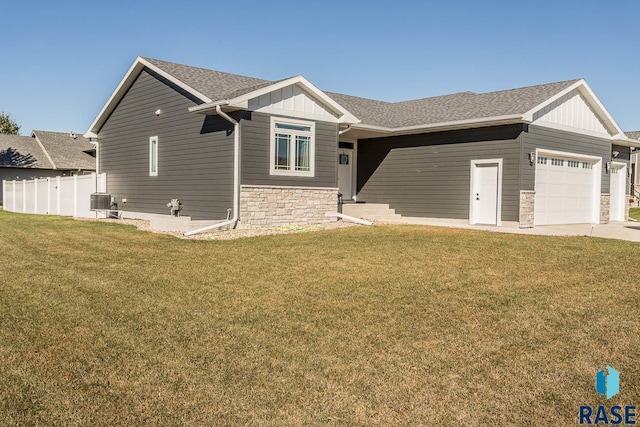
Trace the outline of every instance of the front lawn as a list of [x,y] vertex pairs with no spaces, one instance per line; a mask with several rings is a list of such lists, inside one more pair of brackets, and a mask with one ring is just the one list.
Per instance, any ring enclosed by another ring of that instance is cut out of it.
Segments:
[[[576,425],[580,406],[640,404],[640,295],[637,258],[639,243],[581,237],[526,236],[430,227],[397,226],[363,227],[228,241],[187,241],[140,231],[128,226],[0,212],[1,283],[0,292],[0,424],[9,425],[448,425]],[[621,393],[608,400],[594,392],[594,375],[608,364],[621,372]]]
[[631,207],[630,210],[629,214],[630,218],[640,221],[640,207]]

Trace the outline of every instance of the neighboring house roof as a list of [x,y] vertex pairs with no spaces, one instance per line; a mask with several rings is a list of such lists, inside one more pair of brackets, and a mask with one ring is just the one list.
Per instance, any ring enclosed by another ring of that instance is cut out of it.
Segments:
[[573,91],[578,91],[599,118],[613,139],[628,141],[625,135],[583,79],[578,79],[485,93],[466,92],[399,102],[386,102],[319,90],[302,76],[297,76],[275,81],[265,80],[148,58],[138,57],[90,127],[85,136],[95,136],[126,91],[144,68],[148,68],[190,93],[202,103],[189,109],[193,112],[209,114],[215,112],[217,107],[224,108],[228,111],[248,108],[248,99],[258,97],[288,85],[298,84],[319,99],[335,113],[339,122],[360,130],[361,135],[392,133],[398,134],[510,123],[529,123],[535,120],[534,115],[546,106]]
[[640,140],[640,131],[629,131],[624,134],[629,138],[636,140]]
[[0,167],[32,168],[45,169],[53,169],[53,166],[42,148],[35,139],[28,136],[24,136],[0,134]]
[[74,138],[67,133],[62,133],[42,131],[33,131],[31,136],[21,136],[0,134],[0,167],[8,167],[68,170],[80,169],[85,170],[95,170],[95,158],[85,151],[96,149],[82,137]]
[[34,130],[31,136],[39,141],[44,148],[54,166],[55,169],[72,169],[95,170],[96,165],[94,157],[87,153],[95,150],[95,146],[87,141],[81,136],[69,133],[65,133]]

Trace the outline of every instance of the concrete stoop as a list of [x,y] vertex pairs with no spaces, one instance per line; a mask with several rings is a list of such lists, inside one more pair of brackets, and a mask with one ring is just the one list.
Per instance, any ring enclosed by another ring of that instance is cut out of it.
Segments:
[[360,203],[353,204],[342,204],[342,213],[346,215],[378,222],[396,222],[402,220],[402,216],[395,213],[395,209],[391,209],[388,204]]

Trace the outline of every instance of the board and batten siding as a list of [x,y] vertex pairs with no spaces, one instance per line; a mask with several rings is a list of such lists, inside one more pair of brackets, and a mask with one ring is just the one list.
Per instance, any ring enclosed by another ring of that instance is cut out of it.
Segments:
[[[107,192],[116,198],[119,209],[134,212],[170,214],[166,204],[173,198],[179,198],[184,206],[181,214],[196,220],[214,220],[225,218],[233,203],[233,132],[233,126],[222,118],[189,113],[187,109],[197,103],[188,93],[145,68],[138,77],[98,133],[100,172],[107,173]],[[149,138],[153,136],[158,136],[158,176],[149,176]],[[159,108],[161,115],[154,114]]]
[[337,187],[337,162],[338,130],[336,124],[327,122],[315,121],[315,177],[270,175],[271,116],[266,114],[254,112],[251,116],[251,120],[245,120],[241,121],[242,149],[242,185],[251,185],[293,186],[312,187],[326,187],[333,188]]
[[519,137],[523,130],[522,125],[505,126],[362,140],[358,144],[358,167],[357,201],[388,204],[402,216],[462,219],[469,219],[470,180],[471,160],[486,159],[503,159],[502,196],[502,221],[518,221],[519,207],[519,164],[520,150]]
[[600,138],[578,133],[576,133],[530,124],[527,133],[523,133],[522,142],[522,153],[523,167],[521,173],[522,190],[534,190],[535,184],[535,164],[531,166],[528,160],[530,152],[535,152],[536,148],[594,156],[602,158],[602,168],[601,193],[609,193],[609,175],[605,172],[604,162],[610,161],[611,157],[611,142],[605,138]]

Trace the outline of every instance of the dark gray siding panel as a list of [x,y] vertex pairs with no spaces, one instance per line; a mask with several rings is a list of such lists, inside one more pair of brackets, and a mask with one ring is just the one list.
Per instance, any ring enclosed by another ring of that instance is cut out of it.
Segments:
[[338,144],[337,131],[337,125],[324,122],[315,122],[315,177],[307,177],[275,176],[270,174],[270,143],[271,133],[270,128],[271,124],[269,115],[253,113],[251,120],[242,120],[242,183],[246,185],[304,186],[317,187],[337,187],[337,148]]
[[519,159],[520,153],[519,136],[522,132],[522,125],[507,126],[366,140],[360,140],[358,144],[358,201],[374,203],[387,203],[400,214],[407,216],[465,219],[469,217],[470,178],[471,160],[503,158],[503,182],[502,221],[517,221],[519,206]]
[[[528,156],[530,152],[534,152],[538,148],[602,157],[604,163],[610,161],[611,157],[611,144],[609,140],[570,132],[531,125],[529,129],[528,133],[523,134],[522,143],[523,148],[522,187],[523,190],[534,190],[535,182],[535,166],[531,166],[528,160]],[[609,175],[605,172],[603,163],[602,174],[601,189],[602,193],[609,193]]]
[[[218,116],[204,116],[190,113],[186,110],[195,104],[188,94],[161,77],[145,70],[140,75],[99,132],[100,154],[100,171],[107,173],[107,191],[117,198],[120,209],[137,212],[168,214],[167,202],[178,197],[184,205],[182,214],[196,220],[224,218],[232,205],[233,195],[233,125]],[[150,136],[158,136],[158,176],[149,176],[149,140]],[[162,112],[158,117],[153,113],[159,108]],[[123,198],[127,199],[126,205],[121,203]]]

